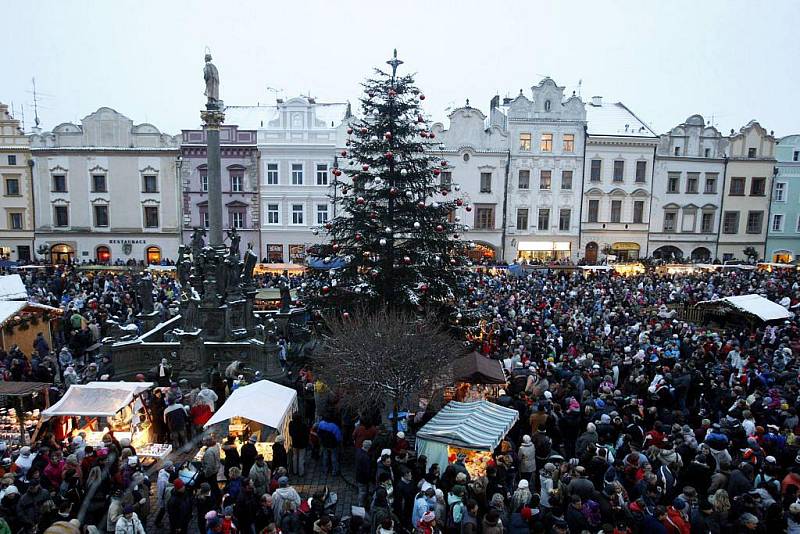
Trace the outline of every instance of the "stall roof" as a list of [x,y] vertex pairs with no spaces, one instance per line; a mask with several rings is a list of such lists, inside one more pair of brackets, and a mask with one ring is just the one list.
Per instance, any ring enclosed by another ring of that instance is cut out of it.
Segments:
[[84,385],[72,385],[61,399],[51,407],[43,411],[42,415],[44,419],[59,416],[112,416],[132,402],[134,396],[150,389],[155,384],[147,382],[91,382]]
[[793,316],[786,308],[757,294],[749,294],[722,298],[715,300],[698,302],[697,306],[723,304],[734,308],[742,312],[754,315],[763,321],[767,321],[787,319]]
[[416,434],[417,439],[424,439],[472,449],[493,450],[502,440],[518,419],[518,412],[487,401],[463,402],[451,401],[423,427]]
[[467,382],[477,384],[502,384],[506,383],[506,378],[500,361],[492,359],[475,352],[458,359],[453,362],[454,381],[459,382]]
[[10,274],[12,275],[0,276],[0,300],[28,300],[28,294],[25,286],[19,274]]
[[0,325],[4,324],[9,319],[25,309],[32,310],[49,311],[55,313],[61,313],[61,309],[41,304],[24,301],[10,301],[0,301]]
[[14,382],[10,381],[8,382],[0,382],[0,396],[26,396],[49,388],[51,384],[50,383],[36,382]]
[[206,428],[210,426],[235,417],[241,417],[257,422],[274,429],[281,430],[287,416],[297,409],[296,390],[267,380],[262,380],[252,384],[236,389],[220,408],[204,426]]

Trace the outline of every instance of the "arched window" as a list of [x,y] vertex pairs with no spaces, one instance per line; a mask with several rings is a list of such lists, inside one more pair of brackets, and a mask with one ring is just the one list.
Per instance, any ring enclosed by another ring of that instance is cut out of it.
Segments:
[[74,259],[74,249],[70,245],[64,244],[57,244],[50,247],[51,263],[56,264],[71,263]]
[[549,112],[551,108],[551,102],[550,100],[546,100],[545,103],[545,107],[544,105],[545,111]]
[[111,253],[109,247],[105,246],[98,246],[96,249],[96,261],[99,263],[106,263],[110,262],[111,258]]
[[155,246],[150,246],[146,248],[146,262],[149,264],[156,264],[160,263],[161,259],[161,251],[159,247]]

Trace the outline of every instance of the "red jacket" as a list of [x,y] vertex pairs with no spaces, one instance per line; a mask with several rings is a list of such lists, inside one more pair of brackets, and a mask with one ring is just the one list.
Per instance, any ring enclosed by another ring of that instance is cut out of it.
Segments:
[[670,506],[667,510],[667,515],[662,523],[664,526],[668,534],[691,534],[691,528],[690,524],[674,507]]
[[192,407],[190,411],[190,415],[192,422],[194,426],[202,426],[211,418],[212,414],[210,407],[206,404],[200,403]]

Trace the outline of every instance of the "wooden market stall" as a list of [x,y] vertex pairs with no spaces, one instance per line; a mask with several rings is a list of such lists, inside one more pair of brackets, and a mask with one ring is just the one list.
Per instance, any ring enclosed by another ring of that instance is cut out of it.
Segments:
[[307,269],[303,264],[283,263],[257,263],[253,271],[254,275],[273,274],[283,274],[285,270],[288,275],[294,275],[303,274]]
[[748,294],[729,297],[713,300],[699,302],[692,307],[700,313],[699,320],[703,322],[713,321],[721,324],[732,323],[746,323],[752,325],[787,320],[795,315],[781,305],[756,294]]
[[[49,408],[49,388],[51,384],[43,382],[10,382],[0,382],[0,398],[5,400],[5,407],[0,408],[0,440],[5,441],[12,451],[32,442],[31,437],[36,435],[41,424],[40,410],[33,407],[38,401],[44,409]],[[25,399],[30,399],[29,404],[25,406]]]
[[4,350],[8,350],[15,344],[19,346],[25,354],[29,353],[38,333],[42,332],[49,345],[53,346],[52,340],[51,321],[61,316],[63,312],[61,309],[41,304],[25,301],[9,300],[0,302],[0,345]]
[[492,359],[477,352],[473,352],[463,357],[455,360],[452,364],[453,379],[455,386],[453,391],[445,390],[445,400],[454,399],[461,402],[479,400],[496,397],[497,391],[501,386],[506,384],[507,380],[501,361]]

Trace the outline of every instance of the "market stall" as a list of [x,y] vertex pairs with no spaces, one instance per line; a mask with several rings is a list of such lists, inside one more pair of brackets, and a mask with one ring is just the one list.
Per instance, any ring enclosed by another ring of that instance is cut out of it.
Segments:
[[128,438],[137,450],[137,455],[143,457],[164,458],[172,449],[171,445],[152,443],[150,429],[149,415],[141,396],[155,385],[148,382],[91,382],[84,385],[71,385],[61,400],[42,412],[43,421],[57,417],[56,436],[71,437],[80,432],[86,432],[86,444],[97,447],[102,446],[102,436],[111,430],[117,439]]
[[473,352],[454,361],[452,365],[453,379],[455,384],[454,388],[445,389],[445,400],[454,399],[461,402],[487,399],[497,397],[497,391],[501,386],[506,384],[506,377],[501,362],[490,358],[477,352]]
[[762,323],[789,319],[795,315],[781,305],[756,294],[749,294],[722,298],[715,300],[699,302],[693,307],[702,313],[702,321],[715,320],[722,323],[738,320],[753,323]]
[[635,262],[633,263],[621,263],[613,264],[612,266],[615,273],[622,276],[634,276],[645,273],[645,266],[641,263]]
[[665,264],[663,265],[659,265],[655,270],[656,274],[661,275],[684,275],[695,274],[703,269],[698,265],[692,264]]
[[473,478],[484,474],[487,462],[492,459],[492,453],[517,421],[519,415],[517,411],[486,401],[464,402],[451,401],[416,433],[416,448],[418,455],[426,455],[429,465],[437,463],[443,468],[461,453],[466,454],[465,466]]
[[285,263],[259,263],[255,265],[253,275],[276,274],[280,275],[285,272],[289,275],[298,275],[303,273],[306,271],[306,267],[301,264]]
[[28,300],[28,295],[27,290],[21,277],[18,273],[10,275],[0,276],[0,300],[6,301],[9,300]]
[[756,267],[760,271],[772,272],[775,271],[789,271],[798,270],[798,266],[794,264],[788,263],[764,262],[759,262]]
[[[275,310],[280,309],[281,303],[281,292],[280,288],[262,288],[257,291],[254,301],[254,307],[256,311]],[[298,293],[297,289],[291,289],[290,295],[293,307],[298,299]]]
[[42,332],[49,345],[53,346],[50,321],[56,319],[63,313],[61,309],[37,303],[17,300],[0,300],[0,345],[4,350],[8,350],[15,344],[23,348],[24,352],[28,353],[28,347],[32,347],[38,333]]
[[[256,449],[267,461],[272,459],[272,445],[279,434],[285,439],[287,450],[290,446],[288,428],[292,414],[298,410],[297,394],[295,390],[267,380],[262,380],[237,389],[214,414],[203,427],[207,429],[212,428],[224,430],[227,423],[227,431],[223,434],[236,437],[239,446],[251,435],[257,435]],[[202,449],[197,456],[202,457]]]
[[4,399],[5,408],[0,408],[0,440],[4,441],[11,450],[16,450],[20,447],[31,442],[31,437],[37,433],[40,423],[40,411],[38,407],[49,408],[49,383],[41,382],[10,382],[0,382],[0,398]]

